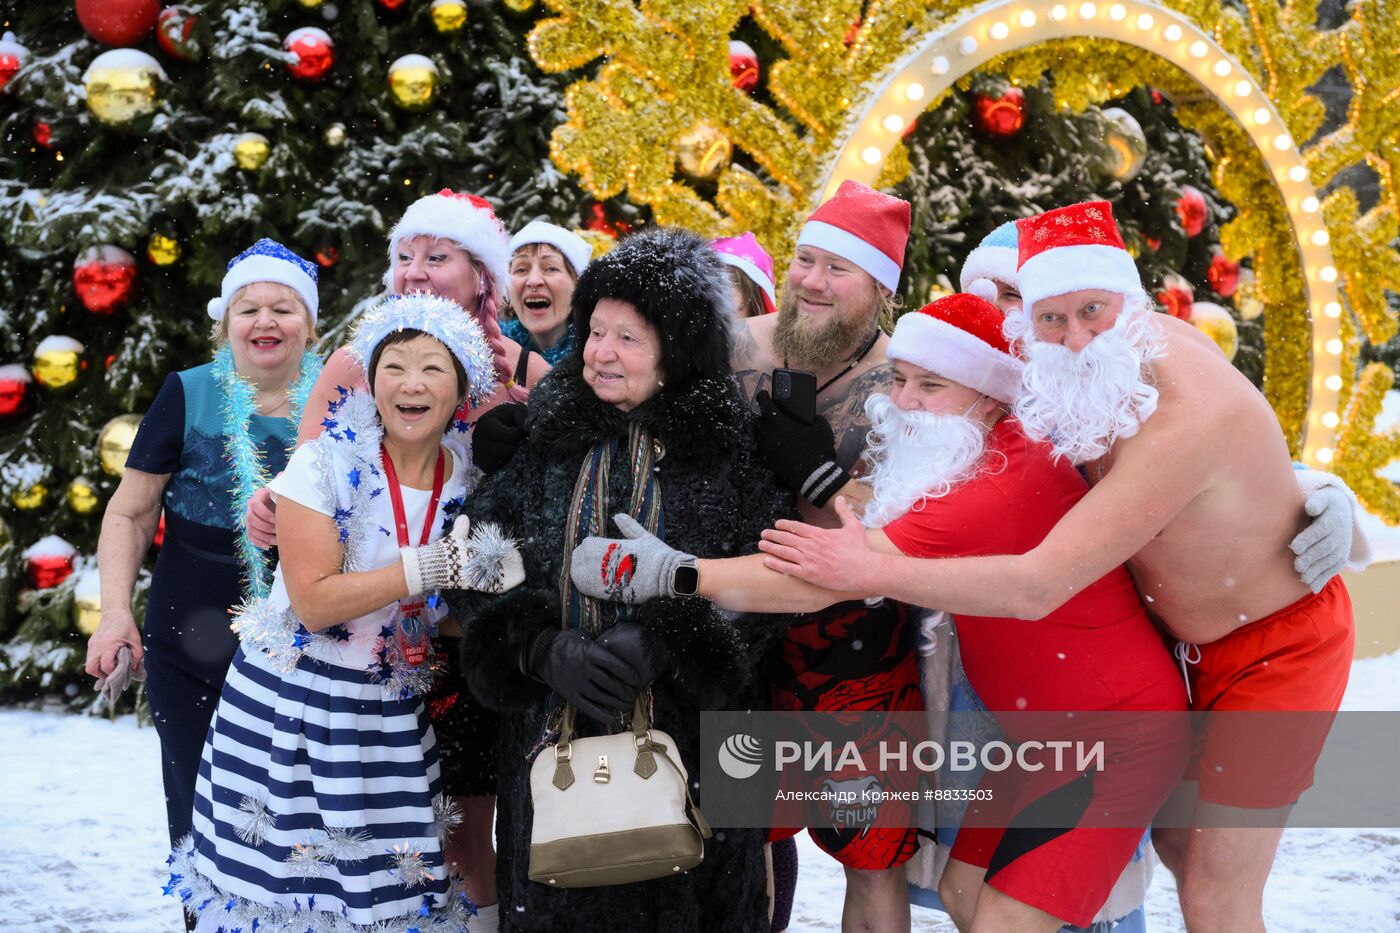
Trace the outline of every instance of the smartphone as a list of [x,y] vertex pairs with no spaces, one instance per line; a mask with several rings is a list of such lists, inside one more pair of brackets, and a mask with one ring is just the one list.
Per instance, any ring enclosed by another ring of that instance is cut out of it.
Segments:
[[815,374],[807,371],[784,368],[776,368],[772,374],[772,397],[776,407],[792,418],[806,425],[814,423],[816,416],[816,400],[817,384]]

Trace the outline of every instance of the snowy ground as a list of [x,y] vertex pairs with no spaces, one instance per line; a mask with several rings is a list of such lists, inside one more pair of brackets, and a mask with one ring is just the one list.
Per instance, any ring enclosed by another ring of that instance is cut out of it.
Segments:
[[[4,750],[0,801],[0,929],[17,933],[174,933],[180,929],[176,907],[159,893],[167,851],[156,738],[152,728],[138,728],[130,716],[114,721],[48,712],[0,709],[0,749]],[[1400,928],[1400,830],[1310,830],[1287,833],[1266,895],[1265,916],[1272,933],[1375,933]],[[800,835],[801,867],[792,933],[838,930],[844,882],[837,866]],[[1400,655],[1356,661],[1344,709],[1400,710]],[[1153,933],[1182,930],[1169,874],[1159,869],[1149,896],[1149,926]],[[942,914],[916,908],[914,927],[920,931],[952,931]]]

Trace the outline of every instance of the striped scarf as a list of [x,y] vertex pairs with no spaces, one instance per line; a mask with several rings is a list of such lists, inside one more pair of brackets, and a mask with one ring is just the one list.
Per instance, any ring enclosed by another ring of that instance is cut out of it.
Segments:
[[[559,583],[563,628],[578,628],[595,635],[614,623],[630,617],[636,608],[619,603],[598,600],[585,596],[573,585],[570,574],[573,549],[587,536],[607,536],[612,511],[607,503],[611,463],[619,448],[620,439],[594,444],[582,462],[571,500],[565,532],[566,551]],[[664,455],[664,447],[633,421],[629,426],[628,450],[631,479],[631,495],[626,511],[651,533],[663,538],[661,495],[657,466]]]

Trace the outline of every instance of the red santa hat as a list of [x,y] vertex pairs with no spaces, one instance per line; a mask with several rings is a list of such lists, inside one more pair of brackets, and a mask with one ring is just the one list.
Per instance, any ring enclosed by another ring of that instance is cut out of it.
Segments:
[[1002,331],[1004,317],[999,309],[982,298],[966,293],[957,293],[940,299],[917,311],[900,316],[888,345],[887,355],[890,360],[903,360],[1008,404],[1014,402],[1021,385],[1022,363],[1012,355]]
[[796,246],[808,245],[826,250],[854,263],[892,293],[897,290],[911,223],[911,208],[907,201],[881,193],[861,183],[849,180],[842,183],[835,195],[816,209],[801,230]]
[[468,252],[482,264],[491,276],[498,294],[503,297],[508,289],[508,266],[511,252],[507,233],[495,215],[489,202],[477,196],[443,189],[437,193],[420,198],[409,206],[390,233],[388,241],[389,265],[385,278],[386,287],[392,291],[398,245],[401,240],[424,235],[449,240]]
[[1017,283],[1025,309],[1029,312],[1037,300],[1083,289],[1101,289],[1131,295],[1143,293],[1141,278],[1133,258],[1127,251],[1107,201],[1090,201],[1069,206],[1017,221],[1018,266]]

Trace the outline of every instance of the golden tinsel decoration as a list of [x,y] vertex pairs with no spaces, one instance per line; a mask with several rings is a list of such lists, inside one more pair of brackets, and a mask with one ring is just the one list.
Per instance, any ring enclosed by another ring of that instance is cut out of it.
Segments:
[[[684,225],[710,237],[751,230],[774,257],[789,256],[800,224],[815,205],[836,154],[845,147],[856,114],[912,46],[980,5],[976,0],[873,0],[813,4],[806,0],[721,0],[713,5],[671,0],[552,0],[529,36],[530,53],[544,71],[561,72],[604,61],[594,77],[577,80],[566,93],[567,119],[551,136],[552,159],[598,200],[623,194],[634,203],[650,205],[657,223]],[[1394,175],[1400,164],[1400,22],[1392,0],[1354,0],[1337,29],[1318,29],[1316,0],[1242,0],[1242,7],[1203,0],[1166,0],[1162,12],[1184,17],[1216,40],[1267,94],[1291,140],[1314,140],[1326,113],[1309,89],[1329,70],[1340,67],[1352,88],[1346,123],[1302,150],[1312,186],[1320,191],[1350,167],[1366,163],[1380,178],[1381,198],[1365,213],[1344,185],[1320,204],[1343,296],[1342,334],[1351,334],[1348,310],[1373,344],[1397,330],[1383,291],[1400,291],[1400,256],[1389,246],[1400,231],[1400,201]],[[1074,36],[1076,12],[1062,18],[1068,36],[1028,46],[978,66],[1025,85],[1052,71],[1060,104],[1079,110],[1143,85],[1158,88],[1176,103],[1179,122],[1208,141],[1216,188],[1240,213],[1221,230],[1223,251],[1234,261],[1248,260],[1255,276],[1247,315],[1263,310],[1266,355],[1263,386],[1295,455],[1301,448],[1311,396],[1313,333],[1295,233],[1277,187],[1247,132],[1188,74],[1135,44]],[[727,45],[740,20],[750,17],[786,55],[767,67],[767,88],[779,106],[768,106],[731,86]],[[702,122],[723,134],[743,156],[720,169],[712,197],[693,186],[671,157],[678,134]],[[1342,435],[1356,448],[1361,412],[1354,397],[1341,418],[1336,467],[1362,462],[1343,453]],[[877,184],[891,185],[907,171],[907,151],[897,143],[882,165]],[[1348,398],[1360,341],[1344,337],[1342,398]],[[1371,495],[1366,502],[1390,520],[1400,522],[1400,500]],[[744,167],[749,160],[763,168],[763,178]]]

